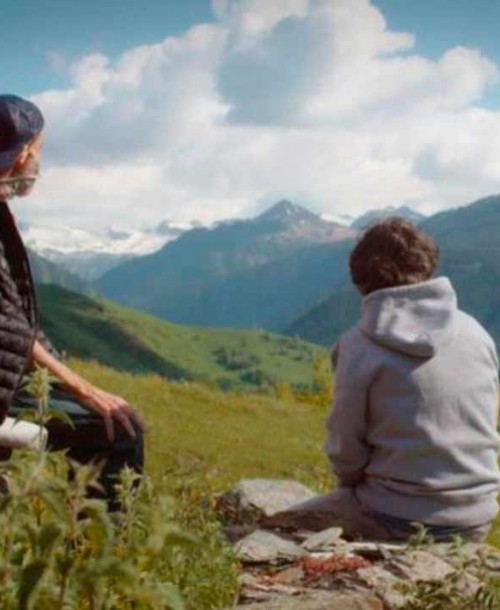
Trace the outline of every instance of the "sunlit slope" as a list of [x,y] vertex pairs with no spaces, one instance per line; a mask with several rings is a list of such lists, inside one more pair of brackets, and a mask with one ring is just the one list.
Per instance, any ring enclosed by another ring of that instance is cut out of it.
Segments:
[[322,448],[325,433],[324,422],[328,409],[327,405],[322,406],[296,403],[293,399],[282,401],[270,395],[226,393],[200,384],[171,382],[156,376],[141,376],[115,371],[99,364],[72,360],[71,365],[93,382],[123,396],[143,413],[148,429],[146,435],[147,469],[155,477],[172,470],[172,475],[194,471],[201,476],[210,475],[217,487],[223,488],[245,477],[295,478],[320,489],[330,481],[329,467]]
[[326,356],[326,350],[294,338],[280,336],[258,331],[240,331],[204,329],[174,325],[139,312],[119,306],[103,300],[97,300],[51,285],[38,287],[37,293],[42,313],[42,326],[58,348],[78,357],[96,360],[117,369],[133,372],[149,372],[175,379],[192,379],[214,383],[221,387],[259,387],[284,382],[294,386],[309,385],[313,382],[313,361]]

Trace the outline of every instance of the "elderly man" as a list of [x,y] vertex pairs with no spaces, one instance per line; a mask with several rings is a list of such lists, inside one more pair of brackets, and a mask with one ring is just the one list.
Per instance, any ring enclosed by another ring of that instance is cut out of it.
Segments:
[[25,375],[35,364],[46,368],[58,381],[52,393],[50,408],[67,414],[75,426],[69,426],[56,418],[47,425],[49,449],[67,449],[69,456],[78,461],[105,460],[101,480],[111,506],[115,504],[113,489],[115,475],[126,465],[140,472],[143,465],[142,422],[138,412],[122,398],[98,388],[67,367],[58,357],[56,351],[40,330],[35,292],[26,251],[7,203],[11,198],[28,195],[32,189],[38,176],[43,139],[44,119],[39,109],[29,101],[13,95],[0,95],[0,423],[0,446],[9,447],[32,444],[39,431],[33,424],[20,423],[13,426],[13,417],[24,410],[33,408],[35,401],[24,393],[21,386]]

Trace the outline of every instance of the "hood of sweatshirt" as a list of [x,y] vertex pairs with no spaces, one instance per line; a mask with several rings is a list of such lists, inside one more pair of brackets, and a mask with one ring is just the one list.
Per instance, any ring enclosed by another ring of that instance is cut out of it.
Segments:
[[455,324],[457,313],[457,304],[456,293],[447,277],[440,277],[421,283],[378,290],[364,298],[360,323],[360,330],[375,342],[393,350],[416,357],[427,358],[434,356],[439,349],[451,341],[455,333]]

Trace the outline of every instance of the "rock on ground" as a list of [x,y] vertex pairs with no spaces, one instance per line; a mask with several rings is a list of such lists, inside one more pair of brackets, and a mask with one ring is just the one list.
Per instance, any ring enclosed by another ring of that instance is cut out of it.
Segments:
[[234,524],[253,523],[288,509],[294,505],[305,501],[315,496],[314,492],[298,482],[285,480],[249,479],[242,481],[232,489],[219,497],[217,505],[218,511],[222,518]]
[[338,527],[333,527],[308,536],[302,544],[303,548],[308,551],[324,551],[333,549],[341,543],[342,529]]
[[282,538],[270,532],[257,530],[237,543],[234,548],[237,556],[240,560],[246,563],[277,563],[281,561],[293,561],[304,555],[305,551],[295,543]]
[[333,594],[332,592],[325,592],[321,591],[289,598],[278,598],[273,601],[253,604],[237,607],[246,610],[384,610],[383,603],[375,597],[350,593]]
[[435,589],[440,596],[457,595],[472,600],[480,593],[485,580],[493,577],[500,582],[500,552],[488,545],[468,544],[435,544],[427,543],[408,545],[400,542],[392,543],[372,541],[348,542],[343,538],[341,528],[330,528],[316,533],[304,523],[300,523],[298,529],[273,527],[271,517],[313,496],[309,489],[292,481],[246,480],[220,498],[219,507],[222,518],[241,563],[239,607],[243,610],[395,610],[404,608],[415,597],[417,588],[424,586],[428,592]]

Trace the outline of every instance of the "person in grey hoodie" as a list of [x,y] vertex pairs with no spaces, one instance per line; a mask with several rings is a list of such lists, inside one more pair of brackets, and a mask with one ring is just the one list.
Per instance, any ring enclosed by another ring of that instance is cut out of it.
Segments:
[[350,255],[351,278],[363,296],[361,320],[334,345],[332,357],[336,372],[334,404],[327,425],[326,451],[338,484],[337,491],[304,503],[277,517],[274,523],[296,523],[317,529],[336,524],[343,527],[347,536],[383,539],[407,539],[421,523],[436,540],[450,540],[455,534],[474,541],[482,541],[496,515],[499,486],[497,417],[498,405],[498,359],[493,339],[475,319],[458,309],[456,293],[447,277],[432,278],[438,263],[438,249],[434,241],[406,220],[394,218],[375,224],[365,232]]

